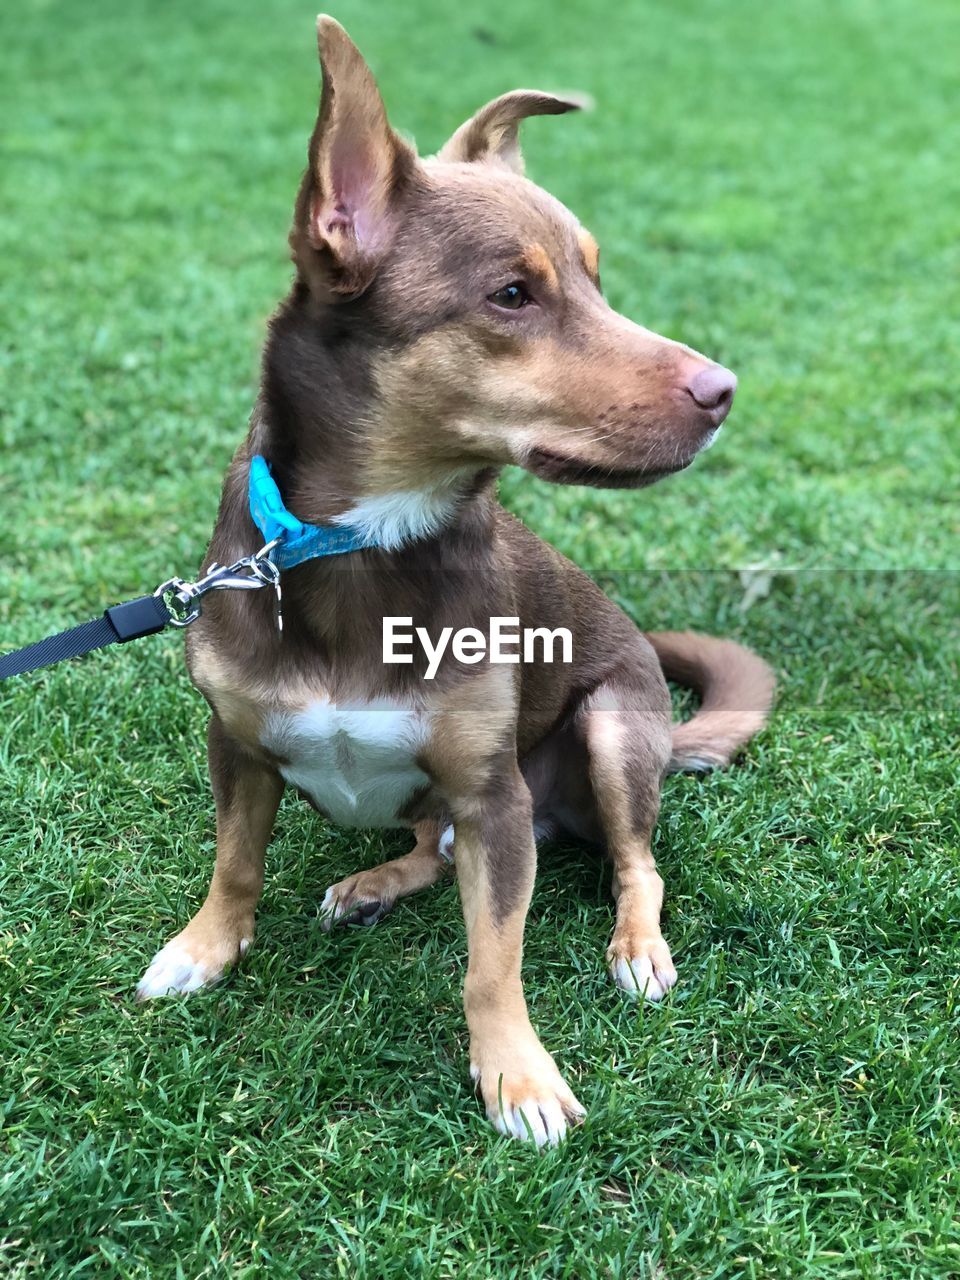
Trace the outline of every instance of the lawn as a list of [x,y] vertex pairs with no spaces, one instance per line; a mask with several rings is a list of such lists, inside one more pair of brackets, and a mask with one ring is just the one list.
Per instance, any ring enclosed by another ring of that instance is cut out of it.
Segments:
[[[153,952],[200,904],[212,861],[212,818],[203,751],[205,705],[188,684],[174,633],[0,686],[0,1273],[13,1279],[83,1277],[615,1278],[621,1280],[804,1277],[935,1280],[960,1274],[960,981],[960,818],[957,803],[960,474],[955,382],[960,346],[960,12],[953,0],[816,0],[794,7],[744,0],[449,4],[368,2],[336,10],[375,66],[395,122],[429,152],[483,100],[519,84],[590,92],[596,112],[526,125],[529,173],[570,204],[601,241],[606,293],[626,313],[733,366],[742,386],[720,443],[689,472],[642,494],[552,489],[516,472],[504,477],[503,499],[535,529],[591,570],[644,627],[689,626],[744,638],[777,665],[781,688],[775,719],[735,769],[709,779],[670,778],[656,848],[667,887],[665,926],[682,978],[662,1008],[627,1002],[610,985],[602,960],[613,917],[604,868],[572,846],[543,850],[524,964],[533,1019],[590,1113],[565,1146],[542,1154],[496,1137],[470,1095],[460,993],[466,946],[453,884],[406,902],[375,929],[323,933],[317,911],[326,884],[407,845],[403,836],[337,831],[289,796],[272,843],[256,951],[222,987],[189,999],[135,1006],[131,989]],[[293,0],[125,0],[70,8],[29,0],[1,14],[0,650],[28,642],[197,566],[215,514],[221,476],[252,406],[264,320],[289,280],[285,235],[317,98],[311,10]]]

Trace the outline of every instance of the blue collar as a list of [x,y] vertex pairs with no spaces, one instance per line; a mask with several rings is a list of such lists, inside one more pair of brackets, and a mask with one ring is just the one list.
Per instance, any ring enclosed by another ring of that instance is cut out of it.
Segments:
[[279,538],[279,543],[270,553],[270,558],[281,571],[288,569],[314,558],[379,547],[379,543],[369,535],[348,526],[337,527],[306,524],[297,519],[285,506],[276,482],[272,478],[269,465],[260,454],[252,458],[249,469],[249,504],[251,516],[267,544]]

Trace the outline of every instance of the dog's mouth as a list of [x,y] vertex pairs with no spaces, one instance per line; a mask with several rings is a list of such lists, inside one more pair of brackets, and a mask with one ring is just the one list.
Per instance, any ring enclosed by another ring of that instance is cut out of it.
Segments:
[[527,454],[523,464],[527,470],[541,478],[554,483],[587,485],[602,488],[637,488],[646,486],[686,468],[693,461],[692,457],[665,468],[614,468],[584,461],[541,448],[534,448]]

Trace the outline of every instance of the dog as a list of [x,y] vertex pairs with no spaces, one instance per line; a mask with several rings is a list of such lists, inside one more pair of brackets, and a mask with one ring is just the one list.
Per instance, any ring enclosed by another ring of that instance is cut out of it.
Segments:
[[[686,467],[716,436],[732,402],[737,380],[726,368],[615,313],[601,296],[596,242],[563,205],[524,177],[517,130],[524,117],[573,111],[576,101],[522,89],[495,99],[459,128],[437,155],[425,160],[391,128],[373,74],[341,26],[325,15],[317,21],[323,92],[289,238],[296,279],[270,325],[250,432],[229,466],[207,560],[226,564],[262,545],[246,497],[251,460],[264,457],[286,505],[302,522],[360,532],[376,546],[303,563],[284,574],[282,633],[271,591],[216,593],[186,637],[188,672],[211,707],[207,754],[218,823],[216,860],[208,896],[191,923],[158,953],[137,987],[141,999],[189,991],[217,982],[251,947],[268,841],[286,783],[337,824],[413,828],[417,843],[407,855],[332,884],[322,901],[324,924],[372,923],[403,897],[440,880],[452,860],[462,900],[469,954],[464,990],[471,1073],[491,1122],[503,1134],[555,1145],[585,1113],[531,1025],[521,983],[521,941],[535,874],[536,838],[552,831],[601,846],[610,858],[617,919],[606,959],[617,986],[656,1001],[676,983],[676,970],[659,925],[663,888],[650,847],[665,772],[722,767],[764,725],[774,691],[771,670],[756,654],[731,642],[684,633],[642,634],[585,574],[509,515],[495,500],[498,469],[511,463],[553,483],[639,488]],[[429,681],[422,660],[385,665],[381,631],[386,617],[483,630],[493,616],[570,634],[570,663],[460,661],[448,652]],[[702,705],[691,720],[672,727],[667,677],[698,690]]]

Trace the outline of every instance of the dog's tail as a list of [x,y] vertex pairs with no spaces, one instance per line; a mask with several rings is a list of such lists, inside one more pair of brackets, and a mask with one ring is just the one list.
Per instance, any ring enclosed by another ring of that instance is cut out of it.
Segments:
[[645,635],[656,653],[666,677],[694,690],[701,697],[701,706],[693,718],[673,726],[670,772],[704,771],[726,766],[734,756],[765,724],[773,700],[775,679],[772,669],[753,651],[732,641],[688,632],[658,632]]

